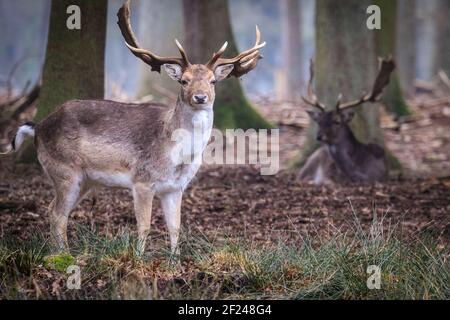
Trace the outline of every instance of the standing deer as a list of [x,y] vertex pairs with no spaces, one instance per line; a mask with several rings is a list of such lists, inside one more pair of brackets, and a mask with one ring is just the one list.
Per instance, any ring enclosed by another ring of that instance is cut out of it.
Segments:
[[67,249],[67,226],[69,214],[90,189],[98,185],[127,188],[132,190],[138,232],[139,252],[143,252],[150,227],[153,197],[159,197],[169,233],[172,253],[178,252],[177,246],[180,227],[180,209],[183,192],[200,167],[200,161],[190,161],[186,163],[173,157],[174,151],[181,146],[170,137],[178,128],[191,133],[197,128],[201,129],[200,139],[189,155],[196,159],[201,158],[210,137],[213,121],[213,105],[215,97],[215,83],[232,76],[239,77],[255,68],[261,56],[259,51],[266,43],[260,43],[260,32],[256,26],[256,42],[254,46],[233,58],[222,58],[227,42],[212,57],[206,64],[191,64],[182,46],[175,40],[181,57],[162,57],[141,48],[132,30],[130,19],[130,7],[129,0],[118,10],[118,24],[127,46],[133,54],[150,66],[152,71],[160,72],[162,66],[170,77],[181,84],[177,102],[173,107],[154,103],[140,104],[128,104],[104,100],[77,100],[66,102],[37,124],[28,123],[20,127],[8,151],[18,150],[25,136],[34,136],[39,162],[53,183],[55,191],[55,197],[50,206],[50,221],[51,237],[58,252]]
[[318,124],[317,140],[324,144],[311,155],[300,172],[300,179],[318,184],[347,181],[369,183],[382,180],[387,177],[388,171],[386,156],[383,148],[375,143],[363,144],[357,140],[349,126],[354,114],[352,109],[364,103],[377,101],[384,88],[389,82],[390,75],[395,68],[395,63],[391,59],[380,61],[379,71],[371,92],[357,100],[345,103],[341,103],[342,96],[340,94],[334,111],[326,111],[326,106],[319,101],[313,91],[313,81],[314,73],[312,61],[310,68],[310,78],[308,86],[308,97],[302,97],[305,103],[317,108],[319,112],[308,111],[309,116]]

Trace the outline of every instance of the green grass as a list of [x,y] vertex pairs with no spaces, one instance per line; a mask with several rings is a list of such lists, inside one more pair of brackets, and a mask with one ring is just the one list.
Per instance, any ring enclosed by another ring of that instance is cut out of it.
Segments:
[[[183,233],[179,260],[170,256],[165,241],[154,240],[144,258],[137,255],[135,237],[126,231],[109,239],[80,226],[71,242],[71,253],[81,270],[81,290],[69,290],[66,286],[67,273],[45,263],[49,252],[43,236],[39,235],[25,242],[14,241],[11,237],[0,238],[0,298],[9,299],[252,299],[450,299],[450,288],[449,247],[425,236],[407,240],[401,234],[401,230],[396,226],[382,229],[385,222],[375,217],[369,230],[365,230],[356,219],[349,233],[338,231],[331,238],[303,237],[299,234],[295,237],[279,237],[279,242],[262,244],[241,238],[230,237],[223,241],[213,241],[196,230]],[[368,276],[366,270],[368,265],[378,265],[381,269],[381,289],[368,290],[366,283]]]

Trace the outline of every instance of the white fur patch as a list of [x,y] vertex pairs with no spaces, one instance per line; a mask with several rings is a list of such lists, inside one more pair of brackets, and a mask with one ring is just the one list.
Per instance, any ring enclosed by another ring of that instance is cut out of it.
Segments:
[[16,134],[14,143],[15,147],[14,149],[17,150],[20,148],[26,136],[27,137],[34,137],[35,133],[35,132],[34,128],[29,125],[23,125],[21,126],[20,126]]
[[209,140],[211,134],[213,118],[212,105],[211,109],[194,111],[190,111],[192,116],[191,121],[191,125],[177,130],[178,137],[172,140],[177,141],[171,152],[171,156],[173,165],[178,167],[173,173],[168,175],[165,180],[158,183],[155,186],[157,193],[161,193],[171,192],[179,190],[184,190],[197,172],[201,164],[204,150]]
[[323,169],[321,165],[319,165],[316,172],[315,171],[314,182],[316,184],[322,184],[324,181],[324,174]]
[[128,173],[120,172],[115,172],[93,171],[86,171],[87,175],[90,180],[97,183],[108,186],[115,187],[120,187],[132,189],[133,185],[132,176]]
[[208,110],[201,110],[195,112],[192,118],[192,123],[194,127],[194,139],[193,143],[194,147],[193,154],[195,155],[199,154],[203,152],[210,138],[211,134],[213,117],[213,113]]

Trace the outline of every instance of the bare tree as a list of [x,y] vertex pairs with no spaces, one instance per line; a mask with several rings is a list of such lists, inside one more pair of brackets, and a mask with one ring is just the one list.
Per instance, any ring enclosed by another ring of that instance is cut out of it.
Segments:
[[410,97],[414,94],[414,81],[416,77],[416,46],[417,44],[416,39],[417,35],[416,28],[416,0],[397,0],[398,9],[397,10],[397,44],[396,53],[397,69],[400,79],[401,86],[405,94]]
[[438,7],[438,11],[436,16],[437,30],[437,49],[435,53],[436,55],[435,59],[436,71],[442,70],[448,74],[446,75],[450,75],[450,0],[440,0]]
[[[235,56],[238,52],[232,31],[228,9],[228,1],[224,0],[210,0],[206,1],[198,0],[183,0],[185,31],[185,46],[190,55],[193,63],[203,63],[209,60],[210,56],[210,52],[216,51],[226,41],[228,41],[228,47],[225,54],[229,56]],[[215,104],[215,115],[214,124],[219,128],[270,128],[271,126],[252,106],[246,98],[238,79],[229,78],[217,88]]]
[[[106,33],[107,0],[53,0],[51,6],[50,23],[43,76],[43,82],[37,107],[36,121],[43,119],[57,107],[64,102],[73,99],[104,98],[104,65]],[[78,5],[81,11],[81,29],[71,30],[67,28],[66,23],[69,16],[66,9],[71,5]],[[21,155],[23,161],[35,161],[34,148],[26,147]]]
[[[139,34],[143,47],[151,48],[156,52],[161,55],[173,56],[177,54],[177,49],[174,45],[173,39],[182,37],[183,31],[183,23],[182,0],[145,0],[139,2],[139,10],[136,11],[139,13]],[[173,100],[172,92],[176,92],[178,88],[178,84],[174,82],[165,74],[160,75],[151,72],[147,66],[141,64],[139,71],[139,95],[142,96],[150,95],[157,100],[168,102],[167,100]]]
[[[396,57],[397,45],[397,23],[398,15],[397,0],[376,0],[374,3],[378,5],[381,10],[381,30],[375,30],[376,51],[377,55],[385,57],[391,55]],[[385,93],[383,100],[387,110],[398,116],[403,116],[411,114],[403,96],[403,93],[400,84],[400,79],[398,73],[394,73]]]
[[300,23],[299,0],[280,0],[281,7],[282,35],[282,42],[283,60],[284,66],[283,71],[284,79],[283,83],[285,84],[282,97],[284,99],[297,102],[300,101],[300,94],[302,87],[302,76],[303,72],[302,67],[301,46],[300,42],[301,40]]

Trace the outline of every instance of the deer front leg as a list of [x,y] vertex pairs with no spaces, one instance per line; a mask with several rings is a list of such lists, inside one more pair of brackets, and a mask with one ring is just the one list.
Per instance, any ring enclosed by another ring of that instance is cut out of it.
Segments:
[[152,206],[154,195],[154,190],[144,185],[139,184],[134,186],[133,190],[134,206],[135,214],[137,223],[138,235],[138,251],[141,256],[145,252],[145,247],[146,239],[150,230],[151,220]]
[[161,204],[167,226],[168,228],[170,240],[172,254],[179,254],[178,243],[179,234],[180,228],[181,215],[180,215],[182,195],[182,191],[176,191],[174,192],[166,193],[161,196]]

